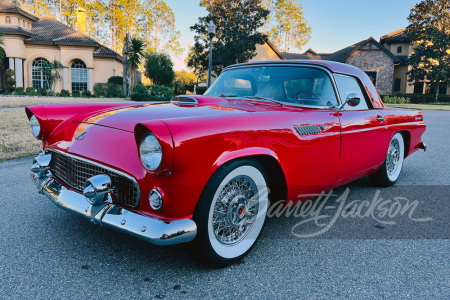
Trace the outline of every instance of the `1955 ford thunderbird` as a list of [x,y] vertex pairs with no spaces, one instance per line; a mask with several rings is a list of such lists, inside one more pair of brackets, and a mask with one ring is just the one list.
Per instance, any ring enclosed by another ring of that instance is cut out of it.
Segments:
[[113,228],[158,245],[169,245],[189,242],[192,252],[204,262],[216,266],[224,266],[236,262],[249,252],[262,232],[269,201],[304,201],[303,195],[318,194],[368,175],[380,186],[390,186],[398,180],[404,159],[419,149],[427,149],[421,138],[426,128],[421,111],[385,108],[370,78],[362,71],[349,65],[324,61],[283,61],[238,64],[226,68],[204,95],[186,95],[174,97],[170,103],[110,103],[43,105],[29,106],[26,110],[33,135],[43,143],[43,150],[31,166],[31,177],[39,191],[59,207],[86,218],[92,223]]

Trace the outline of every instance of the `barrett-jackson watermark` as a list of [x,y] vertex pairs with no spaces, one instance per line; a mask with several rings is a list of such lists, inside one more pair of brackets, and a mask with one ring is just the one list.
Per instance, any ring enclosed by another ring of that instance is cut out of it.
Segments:
[[[417,199],[412,201],[404,197],[395,197],[391,199],[383,199],[380,195],[380,190],[376,191],[374,196],[371,201],[367,200],[355,200],[347,201],[351,190],[347,187],[341,195],[333,194],[333,191],[323,192],[317,195],[306,195],[310,198],[316,199],[295,203],[291,201],[287,203],[283,200],[274,203],[268,208],[267,215],[269,218],[278,217],[292,217],[302,219],[293,226],[291,231],[293,235],[299,238],[308,238],[318,236],[328,231],[336,222],[340,218],[370,218],[384,225],[396,225],[395,218],[401,216],[407,216],[411,221],[418,222],[426,222],[434,220],[430,217],[416,217],[415,212],[420,203]],[[300,233],[302,225],[310,224],[312,223],[317,226],[317,231],[306,233]]]

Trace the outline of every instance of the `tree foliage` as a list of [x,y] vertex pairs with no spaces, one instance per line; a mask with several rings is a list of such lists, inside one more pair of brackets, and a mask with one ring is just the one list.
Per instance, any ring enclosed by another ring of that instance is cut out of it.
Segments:
[[4,46],[3,37],[2,39],[3,35],[3,33],[0,29],[0,65],[2,64],[3,60],[6,56],[6,53],[3,47]]
[[173,63],[168,55],[163,53],[158,53],[150,52],[145,55],[144,75],[153,81],[153,84],[160,85],[165,85],[170,86],[174,79],[175,75],[173,69]]
[[57,61],[59,60],[54,59],[53,61],[44,63],[41,67],[40,67],[44,75],[44,77],[50,90],[54,91],[55,85],[56,83],[62,79],[61,71],[62,71],[64,67],[61,62]]
[[208,15],[205,17],[200,17],[197,23],[189,28],[197,34],[194,36],[195,42],[188,55],[187,63],[188,67],[194,68],[198,74],[205,74],[208,66],[209,37],[207,31],[207,25],[212,19],[216,27],[216,33],[213,43],[213,71],[218,74],[223,68],[232,64],[246,62],[256,55],[256,44],[264,44],[267,40],[267,36],[257,30],[264,24],[265,20],[269,14],[269,11],[263,8],[260,0],[244,0],[212,1],[202,0],[200,4],[208,10]]
[[84,8],[86,12],[87,24],[87,35],[97,40],[102,44],[108,45],[114,50],[120,52],[123,48],[123,41],[127,32],[132,37],[140,38],[145,41],[152,51],[168,53],[179,54],[183,51],[179,40],[180,32],[175,29],[175,17],[171,8],[162,0],[13,0],[12,2],[27,11],[38,16],[52,16],[76,30],[77,12],[78,7]]
[[132,38],[131,41],[130,46],[128,50],[127,64],[130,69],[129,68],[131,75],[131,87],[137,84],[137,81],[136,72],[140,65],[144,54],[145,44],[145,43],[142,39],[136,38]]
[[178,39],[180,32],[175,29],[175,17],[173,12],[169,6],[162,0],[145,0],[143,7],[143,14],[145,17],[144,28],[143,28],[145,37],[148,42],[148,50],[151,51],[156,52],[160,51],[164,53],[182,54],[183,49]]
[[443,85],[447,87],[450,83],[450,0],[423,0],[414,7],[408,17],[409,24],[407,28],[407,34],[414,44],[414,49],[409,58],[409,63],[412,68],[409,73],[409,81],[429,81],[435,89],[436,93],[436,101],[439,93],[439,86]]
[[[310,40],[311,29],[307,24],[306,19],[304,18],[302,6],[298,4],[296,0],[277,0],[274,5],[274,18],[275,23],[270,25],[269,36],[272,41],[279,48],[284,50],[284,52],[289,52],[293,48],[300,49]],[[273,5],[273,1],[267,1],[269,5]]]

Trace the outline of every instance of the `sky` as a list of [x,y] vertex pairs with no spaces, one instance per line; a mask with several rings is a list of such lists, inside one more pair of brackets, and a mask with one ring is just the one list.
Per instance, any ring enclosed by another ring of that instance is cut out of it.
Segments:
[[[310,48],[319,53],[331,53],[353,44],[371,37],[377,40],[382,36],[398,29],[405,28],[408,24],[407,17],[411,8],[420,1],[414,0],[300,0],[297,2],[303,6],[304,16],[312,30],[310,41],[300,50],[296,49],[289,51],[300,53]],[[199,0],[165,0],[174,13],[176,29],[181,32],[180,41],[184,49],[183,55],[172,57],[175,70],[186,70],[185,61],[189,47],[194,44],[194,33],[190,31],[189,27],[195,24],[199,18],[207,14],[206,9],[199,7]]]

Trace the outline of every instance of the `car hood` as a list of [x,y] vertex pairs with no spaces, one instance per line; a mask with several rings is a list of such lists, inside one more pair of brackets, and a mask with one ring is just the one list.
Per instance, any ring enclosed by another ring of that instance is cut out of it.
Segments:
[[220,116],[234,114],[245,114],[257,112],[272,111],[281,109],[286,110],[275,103],[248,100],[228,100],[223,98],[215,97],[196,96],[200,102],[195,105],[190,104],[168,103],[148,103],[112,109],[92,115],[80,123],[104,126],[118,129],[133,132],[136,125],[140,123],[156,120],[165,120],[187,118],[196,118]]

